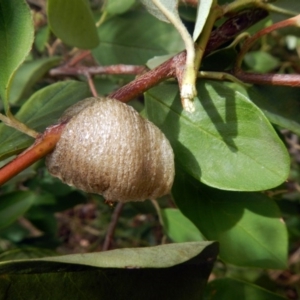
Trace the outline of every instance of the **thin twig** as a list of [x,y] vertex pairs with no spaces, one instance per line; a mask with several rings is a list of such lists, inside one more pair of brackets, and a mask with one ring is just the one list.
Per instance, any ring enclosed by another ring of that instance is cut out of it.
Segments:
[[96,89],[92,78],[90,74],[88,73],[85,74],[85,75],[87,79],[89,86],[90,89],[92,94],[94,97],[98,97],[98,94]]
[[268,74],[250,73],[240,70],[233,72],[234,77],[235,77],[244,82],[247,83],[263,85],[282,86],[296,87],[300,87],[300,75],[298,74]]
[[109,225],[102,249],[102,251],[106,251],[109,250],[114,234],[117,223],[123,208],[124,204],[125,203],[119,202],[116,206],[112,215],[111,221]]
[[286,27],[292,26],[296,26],[300,27],[300,14],[295,17],[291,18],[290,18],[274,24],[259,31],[250,38],[247,39],[237,57],[234,69],[236,73],[240,68],[245,55],[258,39],[265,35],[270,33],[275,30]]
[[30,136],[34,138],[37,138],[39,134],[39,133],[28,127],[23,123],[19,121],[12,115],[9,116],[11,117],[8,117],[0,113],[0,119],[4,124]]
[[51,76],[72,75],[74,76],[79,75],[86,75],[87,73],[91,75],[138,75],[142,73],[148,69],[144,66],[134,65],[122,65],[124,64],[105,66],[97,66],[87,67],[83,66],[77,67],[72,66],[68,65],[62,66],[51,70],[49,73]]
[[91,52],[88,50],[84,51],[82,51],[78,54],[73,57],[68,63],[69,68],[70,67],[74,66],[84,59],[85,58],[89,56],[91,56]]

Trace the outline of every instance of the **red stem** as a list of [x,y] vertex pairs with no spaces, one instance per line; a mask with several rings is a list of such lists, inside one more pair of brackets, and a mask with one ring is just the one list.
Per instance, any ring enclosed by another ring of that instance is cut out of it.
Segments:
[[275,30],[286,27],[291,26],[297,26],[300,22],[300,15],[298,15],[294,17],[274,24],[259,31],[251,37],[246,40],[241,50],[238,55],[234,69],[235,69],[235,72],[238,72],[242,63],[244,56],[256,41],[263,36],[270,33]]
[[65,124],[61,124],[48,127],[42,135],[36,139],[35,143],[9,163],[0,169],[0,186],[23,170],[25,169],[38,160],[42,158],[53,150],[60,137]]

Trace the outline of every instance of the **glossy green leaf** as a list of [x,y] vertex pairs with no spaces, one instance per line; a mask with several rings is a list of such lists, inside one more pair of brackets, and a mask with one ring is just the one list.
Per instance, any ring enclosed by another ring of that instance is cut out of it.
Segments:
[[[43,131],[48,126],[55,123],[66,109],[73,104],[91,95],[90,92],[86,84],[76,81],[65,81],[63,82],[58,82],[36,92],[21,108],[16,115],[16,118],[30,127],[38,131]],[[22,133],[12,128],[10,128],[3,124],[0,124],[0,159],[3,159],[16,153],[29,146],[33,141],[33,139]]]
[[250,69],[251,71],[259,73],[265,73],[273,71],[276,68],[280,65],[280,61],[269,53],[261,51],[253,51],[246,54],[244,60],[246,64]]
[[101,25],[98,29],[98,31],[101,41],[99,45],[92,53],[100,64],[104,65],[119,64],[121,63],[133,65],[134,64],[139,65],[144,64],[151,58],[155,56],[164,55],[178,52],[184,49],[184,45],[180,36],[172,25],[157,21],[156,19],[146,12],[139,12],[138,14],[134,12],[130,12],[123,15],[112,18]]
[[228,83],[227,85],[234,89],[238,90],[245,95],[259,107],[264,113],[269,120],[274,124],[278,125],[283,128],[289,129],[299,135],[300,135],[300,116],[299,97],[300,89],[296,87],[262,86],[254,85],[248,88],[245,88],[240,85],[232,83]]
[[57,37],[61,39],[65,43],[72,46],[84,49],[91,49],[95,47],[99,44],[99,39],[96,28],[94,19],[87,0],[74,0],[70,1],[60,0],[48,0],[48,19],[51,29]]
[[220,258],[227,262],[235,265],[242,266],[276,269],[282,269],[286,267],[288,251],[288,239],[286,227],[281,217],[280,211],[275,202],[264,195],[259,193],[228,192],[210,188],[201,184],[190,176],[178,169],[177,171],[172,193],[177,205],[184,215],[190,219],[199,229],[206,239],[219,241],[220,245]]
[[136,0],[125,0],[121,1],[117,0],[107,0],[105,3],[105,5],[104,10],[108,13],[113,15],[116,14],[120,14],[124,13],[130,9],[136,2]]
[[61,59],[58,57],[48,57],[46,58],[36,59],[36,60],[25,62],[16,72],[11,84],[10,103],[13,104],[18,105],[29,93],[32,87],[41,77],[45,75],[46,72],[59,63]]
[[199,230],[194,224],[177,209],[161,209],[161,215],[163,220],[163,224],[164,230],[169,237],[175,242],[179,243],[193,241],[203,241],[204,239]]
[[202,31],[208,16],[210,12],[211,7],[213,2],[213,0],[200,0],[202,1],[198,1],[197,15],[193,36],[194,41],[196,41]]
[[249,97],[254,103],[260,107],[271,122],[278,125],[282,127],[290,130],[300,135],[300,116],[299,97],[300,89],[298,88],[287,87],[265,86],[253,86],[246,91]]
[[[141,1],[145,6],[149,13],[151,14],[160,20],[165,22],[170,23],[169,19],[167,18],[166,17],[164,13],[154,4],[152,0],[141,0]],[[168,10],[168,12],[172,14],[175,18],[180,20],[180,18],[178,12],[178,0],[158,0],[159,2],[164,8]]]
[[289,157],[286,149],[267,119],[259,109],[242,94],[219,83],[201,80],[197,85],[198,97],[195,101],[196,112],[190,113],[182,110],[177,85],[162,85],[149,90],[146,94],[146,106],[148,117],[164,132],[171,143],[175,154],[175,159],[183,166],[185,170],[197,179],[211,186],[228,190],[248,191],[265,190],[279,185],[286,179],[289,173]]
[[0,207],[0,229],[6,227],[14,222],[28,210],[32,204],[33,204],[35,195],[31,192],[27,191],[24,191],[20,192],[15,192],[7,194],[1,196]]
[[208,285],[206,289],[204,300],[227,300],[231,299],[256,300],[282,300],[287,299],[281,296],[268,291],[256,285],[238,280],[230,278],[222,278],[224,279],[219,279],[211,281]]
[[30,10],[25,0],[0,0],[0,39],[1,43],[0,52],[0,97],[3,102],[5,109],[7,110],[9,106],[8,102],[10,89],[11,81],[15,72],[25,59],[32,47],[34,30]]
[[177,299],[202,299],[205,285],[218,251],[218,244],[210,242],[194,243],[171,244],[146,248],[122,249],[96,253],[68,255],[48,258],[5,262],[0,263],[0,273],[4,275],[0,279],[0,294],[6,295],[6,300],[24,298],[32,298],[33,292],[41,299],[62,299],[66,294],[68,299],[129,299]]

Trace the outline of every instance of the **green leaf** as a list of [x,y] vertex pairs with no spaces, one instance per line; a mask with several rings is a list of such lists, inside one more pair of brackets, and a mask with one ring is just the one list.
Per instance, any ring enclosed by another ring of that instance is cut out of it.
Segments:
[[99,43],[99,39],[96,28],[92,13],[89,6],[89,2],[85,0],[74,0],[70,1],[60,0],[48,0],[48,18],[50,27],[53,32],[59,38],[65,43],[72,46],[84,49],[91,49],[96,47]]
[[171,143],[175,154],[175,158],[183,167],[189,173],[197,179],[211,186],[226,190],[249,191],[264,190],[280,185],[289,175],[289,156],[286,149],[267,119],[259,109],[242,94],[219,83],[201,80],[197,85],[199,99],[195,100],[196,111],[192,114],[182,110],[177,85],[162,85],[149,90],[146,94],[146,106],[148,117],[164,132]]
[[271,122],[278,125],[282,127],[290,130],[300,135],[300,120],[299,97],[300,89],[298,88],[287,87],[271,86],[255,86],[255,85],[249,88],[248,88],[246,92],[251,100],[261,109]]
[[4,262],[0,263],[0,273],[3,274],[0,279],[0,293],[6,296],[6,300],[14,299],[31,299],[36,295],[41,299],[64,299],[66,294],[68,299],[141,299],[191,299],[202,299],[205,285],[218,251],[218,243],[210,242],[197,243],[171,244],[146,248],[122,249],[96,253],[68,255],[38,259]]
[[208,16],[210,12],[211,7],[213,2],[213,0],[200,0],[202,1],[198,1],[197,16],[194,30],[193,35],[193,39],[195,42],[201,33],[206,22]]
[[0,207],[0,229],[6,227],[14,222],[28,210],[33,203],[35,195],[31,192],[27,191],[23,191],[21,192],[15,192],[7,194],[1,196]]
[[155,56],[164,55],[178,52],[185,48],[180,36],[172,25],[161,22],[157,22],[157,20],[146,12],[130,12],[123,15],[112,18],[105,22],[98,28],[98,32],[101,39],[99,46],[93,50],[93,54],[99,63],[102,65],[121,64],[140,65],[144,64],[151,58]]
[[153,69],[157,67],[168,60],[174,56],[173,54],[167,54],[169,55],[156,56],[148,60],[146,64],[148,68]]
[[6,112],[10,106],[8,102],[11,82],[14,74],[17,69],[22,63],[24,61],[30,50],[33,42],[33,38],[34,30],[30,10],[27,4],[24,0],[0,0],[0,39],[1,43],[0,52],[0,98],[2,99]]
[[222,278],[224,279],[219,279],[211,281],[207,286],[204,299],[207,300],[226,300],[230,299],[257,300],[281,300],[285,299],[285,298],[273,293],[266,290],[258,286],[249,283],[234,279],[230,278]]
[[112,14],[112,15],[125,13],[127,11],[136,3],[136,0],[125,0],[121,1],[117,0],[108,0],[105,2],[105,6],[104,9],[107,13]]
[[45,26],[37,30],[35,38],[34,44],[37,50],[41,53],[45,50],[47,43],[50,37],[50,29],[48,25]]
[[203,241],[203,237],[196,226],[177,209],[162,209],[161,212],[161,217],[162,215],[164,229],[167,235],[175,242],[179,243],[193,241]]
[[252,71],[259,73],[266,73],[271,71],[278,67],[280,65],[280,61],[269,53],[261,51],[253,51],[246,54],[244,60],[247,65],[251,70]]
[[205,237],[207,240],[217,240],[220,244],[220,258],[229,263],[240,266],[256,267],[270,269],[281,269],[285,268],[287,263],[288,239],[286,227],[281,217],[280,211],[275,202],[264,195],[259,193],[228,192],[210,188],[201,184],[197,181],[177,168],[175,181],[173,187],[173,196],[179,209],[187,217],[194,223]]
[[[152,0],[141,0],[141,1],[145,6],[149,13],[156,17],[158,19],[165,22],[170,23],[169,19],[166,18],[166,17],[160,10],[153,2]],[[162,6],[163,6],[176,18],[180,20],[180,18],[178,12],[178,0],[158,0]]]
[[[76,81],[65,81],[63,82],[58,82],[36,92],[21,108],[15,116],[16,118],[30,127],[38,131],[43,131],[48,126],[55,123],[66,109],[73,104],[91,95],[90,94],[87,84]],[[3,124],[0,124],[0,159],[3,159],[19,152],[30,145],[33,141],[32,138],[12,128],[10,128]]]
[[16,105],[20,104],[20,100],[24,100],[25,97],[27,97],[31,89],[36,82],[48,72],[51,68],[55,66],[62,60],[58,57],[48,57],[26,62],[18,69],[12,81],[11,88],[10,99],[10,103]]
[[48,256],[57,255],[54,251],[48,249],[30,248],[25,247],[27,248],[22,248],[9,250],[1,253],[0,256],[0,260],[1,262],[5,261],[9,261],[16,260],[36,258]]
[[300,111],[298,97],[300,89],[296,87],[270,86],[257,85],[253,85],[247,88],[241,86],[235,83],[227,83],[227,85],[233,89],[237,90],[242,93],[258,106],[262,110],[266,116],[272,123],[284,128],[288,129],[300,135]]

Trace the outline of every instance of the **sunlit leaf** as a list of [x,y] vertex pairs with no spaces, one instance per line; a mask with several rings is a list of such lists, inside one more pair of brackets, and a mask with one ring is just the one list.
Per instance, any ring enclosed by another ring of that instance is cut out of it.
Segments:
[[0,39],[1,43],[0,50],[0,97],[3,102],[5,109],[7,110],[9,106],[8,102],[11,82],[14,74],[17,69],[22,63],[24,61],[30,50],[33,42],[33,38],[34,30],[30,10],[27,4],[24,0],[0,0]]
[[174,85],[161,85],[146,92],[146,108],[149,119],[162,129],[170,141],[175,153],[175,157],[185,170],[197,179],[211,186],[228,190],[250,191],[263,190],[277,186],[285,180],[289,173],[289,157],[285,147],[263,113],[250,101],[240,93],[219,83],[201,80],[197,85],[198,97],[195,101],[196,112],[192,113],[183,111],[179,97],[178,88]]
[[213,0],[199,0],[198,3],[197,15],[193,36],[194,41],[196,41],[202,31],[208,16],[210,12],[211,6],[212,6]]
[[288,129],[300,135],[300,107],[298,99],[298,96],[300,92],[300,89],[296,87],[272,86],[253,85],[253,86],[246,88],[234,83],[228,83],[227,85],[234,89],[238,90],[242,93],[257,105],[264,113],[269,120],[274,124],[278,125],[283,128]]

